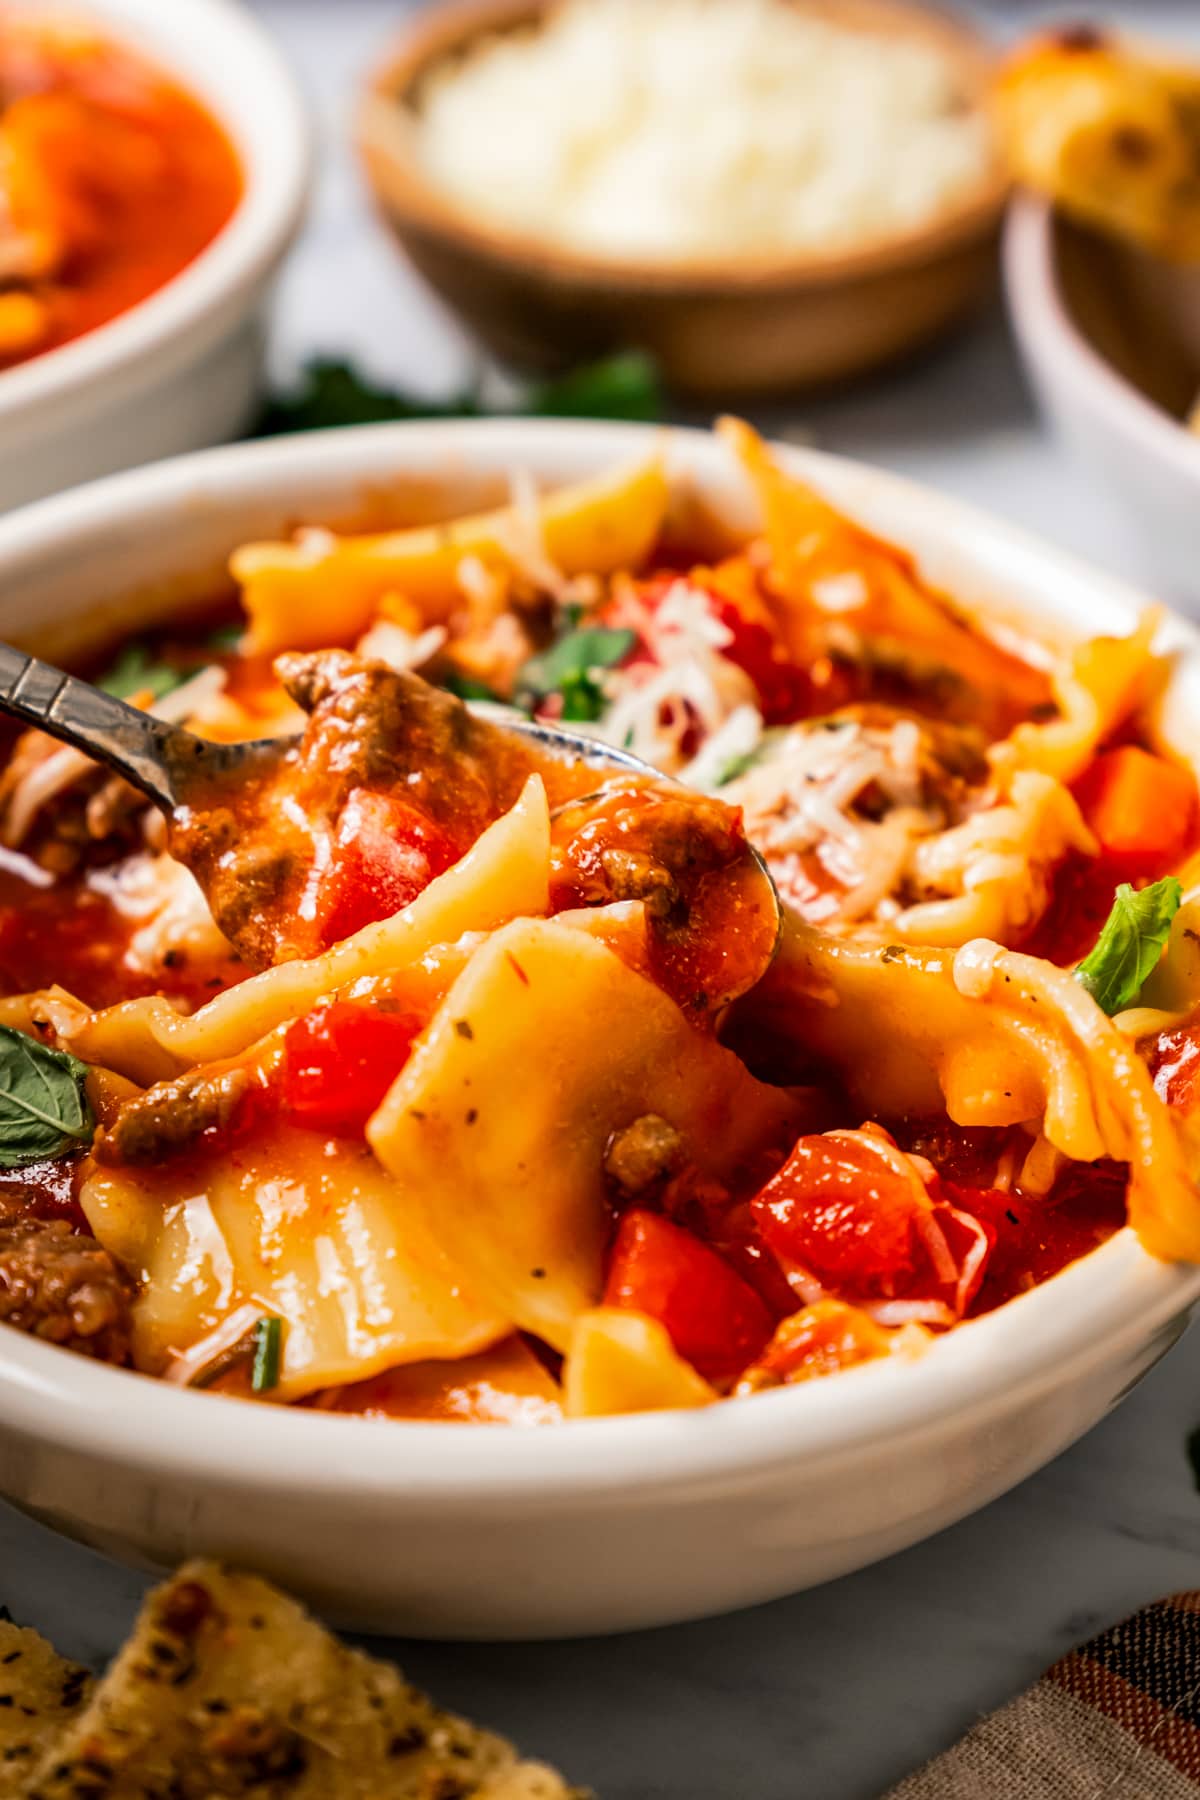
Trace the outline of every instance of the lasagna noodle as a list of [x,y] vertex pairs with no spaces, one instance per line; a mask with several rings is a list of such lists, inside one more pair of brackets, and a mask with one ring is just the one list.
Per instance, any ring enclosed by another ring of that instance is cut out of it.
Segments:
[[318,1000],[360,979],[415,963],[436,945],[452,943],[466,932],[486,931],[514,917],[545,913],[549,903],[549,814],[542,779],[532,775],[514,808],[486,830],[464,858],[432,882],[410,906],[390,918],[368,926],[319,957],[281,964],[256,975],[212,1000],[193,1016],[184,1016],[161,996],[132,1000],[90,1016],[63,1036],[72,1053],[120,1072],[143,1085],[166,1079],[194,1066],[235,1057],[283,1023],[307,1013]]
[[494,933],[472,957],[368,1128],[368,1140],[394,1177],[405,1210],[497,1311],[564,1352],[579,1314],[599,1301],[608,1220],[602,1161],[609,1136],[651,1109],[679,1130],[689,1162],[719,1178],[731,1175],[747,1156],[773,1143],[783,1150],[794,1134],[795,1106],[785,1093],[756,1082],[734,1055],[691,1026],[673,1002],[596,938],[563,920],[518,920]]
[[1093,856],[1098,846],[1069,790],[1052,777],[1033,770],[1015,771],[1006,797],[980,809],[958,825],[918,841],[912,848],[909,867],[918,890],[942,895],[905,908],[895,920],[894,932],[908,942],[958,946],[980,936],[1006,940],[1036,924],[1048,904],[1055,868],[1070,851]]
[[250,1145],[207,1160],[201,1172],[181,1158],[152,1169],[96,1167],[82,1186],[81,1203],[96,1239],[138,1277],[142,1286],[134,1308],[135,1360],[141,1369],[155,1373],[248,1305],[284,1321],[280,1382],[271,1397],[293,1401],[316,1389],[361,1380],[395,1364],[470,1356],[505,1337],[509,1327],[427,1237],[415,1231],[396,1185],[364,1146],[279,1123],[258,1132]]
[[993,748],[990,759],[998,774],[1015,767],[1039,771],[1067,785],[1079,779],[1104,741],[1146,700],[1166,667],[1151,648],[1162,622],[1158,609],[1146,608],[1135,631],[1124,638],[1098,637],[1080,644],[1070,658],[1056,667],[1052,685],[1058,716],[1045,722],[1027,722],[1017,725],[1006,742]]
[[1046,910],[1055,868],[1071,853],[1095,857],[1099,848],[1070,790],[1105,742],[1150,695],[1163,666],[1150,647],[1161,622],[1156,609],[1146,609],[1136,630],[1126,638],[1102,637],[1086,641],[1056,667],[1051,684],[1059,716],[1044,722],[1024,721],[988,752],[995,788],[990,800],[958,825],[916,844],[911,859],[912,881],[919,891],[945,894],[906,908],[895,921],[895,934],[909,943],[959,946],[978,936],[1008,941],[1033,926]]
[[441,623],[463,602],[458,570],[468,558],[488,571],[521,574],[521,537],[532,526],[540,540],[538,554],[564,575],[601,575],[639,567],[657,539],[666,513],[669,485],[661,458],[657,455],[634,465],[549,495],[536,504],[528,521],[516,506],[438,526],[379,534],[341,537],[326,531],[309,531],[296,543],[260,543],[243,546],[232,557],[233,576],[241,584],[251,648],[264,654],[286,649],[317,649],[358,639],[390,594],[417,608],[425,623]]
[[641,910],[624,906],[552,921],[516,920],[477,944],[368,1130],[371,1147],[277,1122],[199,1165],[182,1156],[153,1167],[94,1166],[82,1189],[82,1203],[94,1234],[142,1283],[135,1316],[137,1362],[155,1372],[249,1307],[286,1321],[279,1398],[288,1400],[404,1364],[472,1356],[517,1328],[531,1331],[565,1350],[576,1318],[600,1299],[608,1217],[602,1160],[609,1137],[645,1111],[647,1070],[655,1070],[654,1107],[680,1130],[689,1159],[706,1172],[728,1175],[747,1154],[791,1141],[794,1108],[788,1096],[755,1082],[733,1055],[690,1026],[676,1006],[602,940],[628,940]]
[[1032,1124],[1061,1154],[1078,1163],[1110,1157],[1130,1167],[1128,1218],[1149,1250],[1166,1259],[1200,1260],[1200,1201],[1194,1176],[1200,1153],[1189,1126],[1158,1099],[1145,1065],[1125,1034],[1103,1014],[1069,972],[983,940],[955,952],[834,941],[792,919],[773,968],[758,991],[742,1003],[746,1017],[837,1067],[857,1104],[871,1116],[935,1115],[944,1111],[960,1126]]
[[761,438],[742,420],[723,418],[717,431],[744,469],[757,502],[770,559],[770,583],[782,599],[778,621],[798,661],[811,651],[806,639],[807,620],[822,616],[830,592],[839,596],[835,616],[874,653],[887,642],[911,664],[948,685],[960,712],[973,719],[1015,707],[1028,709],[1045,698],[1045,676],[1004,649],[965,619],[939,594],[922,583],[910,558],[836,510],[824,497],[779,465]]
[[581,1315],[575,1325],[563,1373],[563,1401],[567,1417],[600,1416],[703,1406],[719,1398],[715,1390],[674,1348],[665,1327],[656,1320],[635,1311],[600,1306]]

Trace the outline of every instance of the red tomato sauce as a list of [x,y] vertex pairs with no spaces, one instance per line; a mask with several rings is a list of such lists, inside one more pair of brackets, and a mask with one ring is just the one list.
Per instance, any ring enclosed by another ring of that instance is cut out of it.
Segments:
[[105,896],[89,890],[83,878],[59,875],[50,886],[39,886],[6,868],[0,868],[0,994],[26,993],[58,984],[91,1008],[106,1007],[128,999],[158,992],[193,1008],[250,972],[232,954],[217,963],[192,964],[182,952],[170,953],[159,974],[138,974],[123,962],[137,925],[124,918]]
[[[722,1392],[771,1353],[772,1333],[807,1302],[798,1273],[846,1308],[928,1302],[943,1309],[940,1325],[986,1313],[1056,1274],[1103,1243],[1125,1223],[1126,1170],[1116,1164],[1070,1165],[1046,1194],[1023,1193],[1017,1175],[1031,1141],[1019,1132],[960,1129],[943,1120],[882,1121],[897,1148],[933,1164],[926,1192],[854,1143],[840,1152],[821,1134],[828,1124],[862,1125],[830,1080],[826,1111],[791,1150],[783,1167],[743,1169],[728,1192],[685,1171],[648,1195],[614,1200],[604,1302],[658,1318],[680,1354]],[[699,798],[681,810],[669,788],[650,801],[621,782],[602,806],[576,800],[560,771],[552,843],[552,910],[637,896],[647,901],[649,974],[698,1022],[711,1019],[774,934],[738,815]],[[193,1008],[248,972],[235,958],[216,969],[171,962],[159,976],[139,975],[123,964],[134,928],[80,871],[38,885],[12,861],[0,869],[0,991],[14,994],[58,983],[95,1008],[156,991]],[[367,1007],[341,1001],[320,1005],[288,1032],[279,1066],[254,1090],[223,1136],[210,1135],[193,1148],[198,1171],[211,1154],[232,1155],[261,1118],[280,1115],[320,1133],[358,1138],[404,1062],[426,1018],[416,1006]],[[334,840],[341,857],[326,881],[320,940],[326,944],[404,905],[463,847],[396,797],[355,787],[338,817]],[[554,1415],[554,1385],[518,1344],[481,1356],[449,1385],[436,1365],[398,1371],[316,1399],[331,1410],[481,1420],[506,1417],[504,1393],[519,1395],[515,1422]],[[1056,874],[1049,909],[1021,948],[1066,965],[1092,949],[1120,879],[1151,880],[1162,870],[1073,854]],[[730,653],[752,677],[775,719],[805,716],[817,699],[760,620],[720,598],[720,617],[733,634]],[[1159,1092],[1174,1105],[1200,1093],[1200,1027],[1163,1036],[1150,1058]],[[30,1196],[31,1209],[80,1222],[73,1197],[74,1163],[69,1160],[0,1180],[0,1190]],[[844,1318],[815,1323],[804,1354],[831,1368],[876,1353]],[[266,694],[274,679],[262,658],[220,657],[240,701]],[[192,639],[173,630],[150,641],[182,669],[215,660],[198,627]],[[779,1083],[789,1075],[763,1041],[736,1046],[756,1075]],[[674,880],[660,909],[643,888],[643,864],[652,852]],[[1186,821],[1189,843],[1197,836],[1194,809]],[[456,788],[446,806],[463,808]]]

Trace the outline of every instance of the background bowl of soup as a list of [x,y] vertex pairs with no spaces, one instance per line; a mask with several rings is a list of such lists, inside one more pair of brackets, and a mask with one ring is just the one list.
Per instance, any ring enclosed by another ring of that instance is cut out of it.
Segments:
[[1131,544],[1166,596],[1194,617],[1200,612],[1200,561],[1196,553],[1196,521],[1200,508],[1200,269],[1168,262],[1068,219],[1038,197],[1022,196],[1012,205],[1005,232],[1004,261],[1010,316],[1028,375],[1049,420],[1127,528]]
[[223,0],[89,0],[85,7],[18,7],[0,30],[0,87],[4,88],[5,226],[0,241],[0,509],[139,462],[220,442],[248,426],[258,402],[263,350],[262,313],[273,277],[300,223],[309,180],[309,127],[292,78],[266,35],[242,7]]

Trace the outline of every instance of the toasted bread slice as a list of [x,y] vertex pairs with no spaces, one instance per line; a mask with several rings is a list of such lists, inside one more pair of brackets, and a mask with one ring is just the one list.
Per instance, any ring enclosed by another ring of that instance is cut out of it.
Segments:
[[89,1699],[94,1683],[89,1671],[60,1657],[38,1633],[3,1620],[0,1624],[0,1797],[21,1794],[32,1770],[37,1766]]
[[1200,261],[1200,66],[1173,62],[1145,52],[1133,44],[1084,29],[1039,38],[1015,52],[999,75],[995,92],[995,112],[1002,141],[1017,179],[1054,200],[1065,211],[1171,261]]
[[44,1757],[24,1792],[28,1800],[210,1800],[210,1796],[252,1796],[256,1800],[571,1800],[572,1792],[551,1770],[521,1762],[510,1744],[438,1709],[393,1667],[343,1645],[295,1603],[258,1578],[195,1561],[149,1596],[131,1638],[97,1688],[88,1707]]

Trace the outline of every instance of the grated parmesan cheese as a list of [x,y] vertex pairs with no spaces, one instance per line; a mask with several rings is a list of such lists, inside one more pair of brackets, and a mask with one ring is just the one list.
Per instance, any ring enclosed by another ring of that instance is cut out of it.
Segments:
[[413,128],[417,152],[429,176],[465,204],[507,225],[602,255],[661,258],[835,248],[919,226],[985,175],[991,155],[989,128],[980,109],[967,106],[948,55],[928,42],[845,27],[783,0],[566,0],[539,29],[482,38],[468,53],[433,70],[421,89]]
[[[867,918],[902,885],[915,846],[946,823],[941,809],[927,804],[919,761],[920,731],[914,721],[901,718],[884,730],[849,719],[805,724],[786,731],[769,757],[721,790],[724,797],[742,808],[748,831],[788,886],[788,867],[813,854],[843,892],[814,897],[802,908],[810,918]],[[856,810],[857,801],[871,788],[882,794],[887,806],[880,818],[866,818]]]
[[390,668],[403,672],[419,670],[433,658],[447,641],[448,633],[444,626],[436,625],[419,632],[413,632],[387,619],[377,619],[358,641],[355,652],[360,656],[387,664]]
[[229,944],[213,920],[205,896],[191,873],[167,854],[134,853],[120,861],[90,871],[86,879],[90,889],[105,896],[120,915],[134,926],[124,958],[124,967],[133,974],[159,976],[168,954],[183,955],[193,962],[219,961],[230,954]]
[[697,732],[706,740],[742,708],[756,711],[757,692],[749,675],[721,652],[733,641],[731,631],[713,615],[708,596],[682,579],[675,582],[656,609],[642,608],[635,614],[638,629],[653,661],[638,661],[629,667],[606,671],[602,683],[608,706],[600,725],[603,737],[668,773],[678,773],[688,760],[684,745]]

